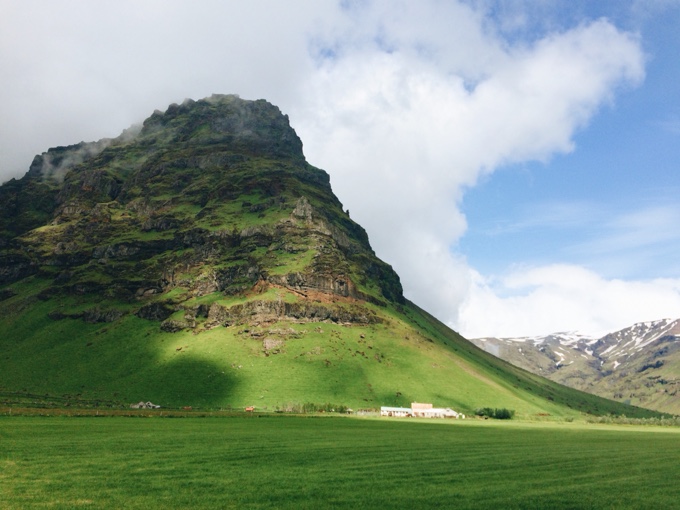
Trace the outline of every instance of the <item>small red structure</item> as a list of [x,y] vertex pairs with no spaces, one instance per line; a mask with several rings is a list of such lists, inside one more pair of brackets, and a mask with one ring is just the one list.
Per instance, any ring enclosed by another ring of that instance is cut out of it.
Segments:
[[245,408],[245,411],[248,412],[253,412],[254,410],[254,406],[249,406]]

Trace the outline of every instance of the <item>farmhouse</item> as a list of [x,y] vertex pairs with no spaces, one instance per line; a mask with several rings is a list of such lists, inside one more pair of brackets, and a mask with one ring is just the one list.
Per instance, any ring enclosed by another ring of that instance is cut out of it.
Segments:
[[413,417],[436,418],[459,418],[464,419],[466,416],[449,408],[434,408],[431,403],[422,403],[412,402],[411,408],[391,407],[381,407],[381,416],[394,417]]
[[409,417],[413,416],[411,408],[391,407],[387,407],[383,406],[381,409],[381,416],[396,417]]

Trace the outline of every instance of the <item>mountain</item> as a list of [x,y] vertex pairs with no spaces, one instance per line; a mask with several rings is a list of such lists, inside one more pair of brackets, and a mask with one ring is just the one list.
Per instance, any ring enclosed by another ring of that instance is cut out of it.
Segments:
[[680,414],[680,320],[665,319],[656,321],[640,323],[599,338],[593,338],[573,333],[557,333],[542,337],[502,338],[479,338],[470,340],[488,352],[517,366],[565,385],[608,398],[668,413]]
[[306,403],[344,405],[363,409],[423,401],[469,413],[480,407],[514,409],[518,416],[572,417],[581,413],[645,416],[653,413],[569,389],[510,365],[477,348],[405,298],[398,275],[374,254],[365,231],[351,219],[331,190],[329,175],[305,162],[301,141],[279,109],[264,100],[248,101],[235,96],[218,96],[171,105],[116,138],[55,148],[35,157],[26,175],[0,186],[0,395],[5,401],[46,405],[120,406],[143,400],[164,406],[290,408]]

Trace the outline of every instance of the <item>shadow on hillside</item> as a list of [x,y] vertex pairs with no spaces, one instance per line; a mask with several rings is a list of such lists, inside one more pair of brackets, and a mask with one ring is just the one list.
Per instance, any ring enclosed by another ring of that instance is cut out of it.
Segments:
[[[40,405],[103,407],[125,406],[142,401],[168,407],[219,408],[229,402],[238,383],[220,360],[203,359],[200,352],[192,353],[193,335],[180,333],[173,334],[160,332],[159,323],[128,315],[114,322],[90,324],[78,318],[48,318],[48,314],[56,308],[53,301],[31,301],[31,307],[15,321],[8,316],[0,319],[0,330],[16,331],[16,335],[0,336],[0,347],[3,354],[0,360],[0,389],[13,397],[12,401],[33,401]],[[176,349],[180,343],[183,349]]]
[[135,385],[139,388],[143,388],[147,396],[155,403],[170,407],[178,407],[191,406],[195,408],[206,408],[221,407],[229,402],[237,383],[234,378],[225,373],[221,367],[215,363],[186,354],[169,362],[161,364]]

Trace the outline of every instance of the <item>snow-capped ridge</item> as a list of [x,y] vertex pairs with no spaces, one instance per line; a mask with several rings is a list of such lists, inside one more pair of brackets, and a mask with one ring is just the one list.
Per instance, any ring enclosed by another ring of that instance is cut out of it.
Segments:
[[666,319],[635,323],[629,327],[603,335],[591,336],[574,331],[564,331],[542,336],[474,339],[470,340],[484,350],[511,363],[560,383],[609,398],[668,412],[680,413],[680,378],[676,368],[680,362],[680,319]]

